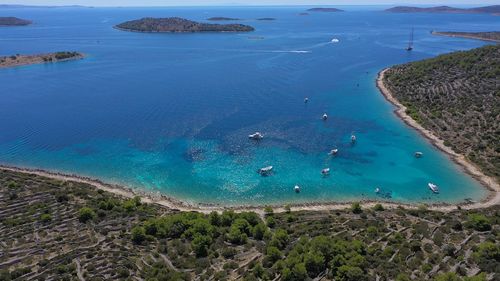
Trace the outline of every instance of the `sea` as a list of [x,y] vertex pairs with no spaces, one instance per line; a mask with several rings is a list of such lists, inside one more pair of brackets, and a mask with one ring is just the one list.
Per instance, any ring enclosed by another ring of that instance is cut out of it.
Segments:
[[[29,54],[62,51],[78,51],[87,55],[83,60],[0,69],[0,164],[80,175],[145,191],[157,192],[185,202],[226,206],[342,202],[362,200],[384,200],[412,204],[450,203],[484,199],[488,193],[484,187],[416,131],[409,127],[394,114],[395,107],[386,101],[376,87],[377,73],[386,67],[433,57],[446,53],[479,47],[490,43],[474,40],[435,36],[430,31],[490,31],[500,29],[499,16],[480,14],[400,14],[383,12],[384,6],[337,6],[346,11],[335,13],[307,12],[308,6],[225,7],[97,8],[68,7],[64,8],[0,8],[0,16],[14,16],[34,21],[33,25],[22,27],[0,27],[0,55]],[[175,17],[205,22],[209,17],[227,17],[241,19],[233,22],[254,26],[256,31],[247,33],[220,33],[152,34],[121,31],[112,27],[121,22],[146,17]],[[265,166],[273,166],[273,173],[264,177],[256,171]],[[248,135],[258,131],[265,135],[261,141],[250,140]],[[414,32],[414,51],[406,51],[412,28]],[[434,194],[428,187],[429,181],[439,186],[440,194]],[[335,147],[339,151],[334,157],[327,155]],[[330,167],[330,175],[324,176],[320,171]],[[415,151],[423,152],[423,158],[414,158]],[[293,191],[296,185],[300,187],[300,193]],[[327,121],[321,120],[324,113],[328,115]],[[351,143],[353,133],[358,141]]]

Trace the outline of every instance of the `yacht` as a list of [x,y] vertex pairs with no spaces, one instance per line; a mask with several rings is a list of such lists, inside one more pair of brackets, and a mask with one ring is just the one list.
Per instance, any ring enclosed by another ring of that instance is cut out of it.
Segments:
[[415,154],[414,154],[416,158],[420,158],[424,155],[423,154],[422,152],[415,152]]
[[326,176],[330,174],[330,168],[326,168],[322,170],[321,173],[323,176]]
[[337,43],[341,41],[340,40],[336,38],[334,38],[330,41],[333,43]]
[[259,140],[264,138],[263,134],[262,134],[259,132],[255,132],[254,134],[251,134],[250,133],[249,138],[255,140]]
[[322,117],[322,120],[326,121],[328,118],[328,116],[325,112]]
[[351,136],[351,143],[355,143],[356,141],[357,140],[355,135],[353,133]]
[[295,185],[294,190],[296,193],[300,193],[300,187],[297,185]]
[[439,194],[439,189],[437,185],[432,183],[428,183],[428,186],[429,188],[432,192],[437,194],[438,192]]
[[333,156],[337,154],[338,153],[338,149],[336,148],[334,149],[332,149],[329,153],[330,156]]
[[270,175],[273,169],[273,166],[268,166],[263,168],[262,168],[258,170],[258,173],[263,176],[267,176]]

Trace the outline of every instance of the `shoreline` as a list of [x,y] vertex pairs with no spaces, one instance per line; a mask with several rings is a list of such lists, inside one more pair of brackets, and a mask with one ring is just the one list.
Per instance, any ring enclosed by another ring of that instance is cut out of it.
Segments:
[[193,211],[207,214],[213,211],[220,212],[227,210],[231,210],[237,212],[245,212],[249,211],[264,215],[264,207],[268,206],[272,207],[275,213],[282,213],[287,211],[286,205],[290,206],[290,211],[322,211],[341,210],[350,208],[353,203],[360,203],[363,209],[372,208],[377,204],[383,205],[384,209],[396,209],[400,208],[411,209],[417,209],[423,206],[428,210],[443,212],[450,212],[460,209],[470,210],[484,208],[499,204],[500,200],[500,192],[491,192],[487,197],[480,201],[467,203],[465,202],[456,204],[440,202],[431,204],[423,203],[408,203],[366,199],[342,202],[318,202],[272,205],[242,205],[226,206],[214,204],[190,203],[167,196],[158,192],[137,189],[117,184],[106,183],[98,179],[72,174],[67,174],[40,169],[23,168],[14,166],[0,165],[0,170],[15,172],[32,175],[40,176],[66,182],[76,182],[90,185],[97,189],[103,190],[112,194],[126,198],[140,197],[142,202],[161,206],[169,209],[187,212]]
[[462,168],[464,172],[468,174],[480,182],[489,192],[488,197],[473,205],[482,205],[483,207],[487,207],[500,204],[500,185],[493,178],[486,175],[474,164],[467,160],[464,155],[457,153],[444,144],[444,140],[440,139],[431,131],[425,128],[407,114],[406,113],[407,108],[396,99],[385,85],[384,82],[384,78],[385,72],[390,68],[386,68],[379,72],[376,82],[377,87],[386,100],[396,107],[394,113],[405,122],[405,124],[416,130],[419,134],[426,138],[431,144],[444,153],[456,164]]
[[477,36],[469,35],[465,35],[451,34],[444,32],[432,31],[431,34],[434,35],[439,36],[443,36],[455,38],[461,38],[478,40],[490,42],[500,43],[500,40],[485,38]]

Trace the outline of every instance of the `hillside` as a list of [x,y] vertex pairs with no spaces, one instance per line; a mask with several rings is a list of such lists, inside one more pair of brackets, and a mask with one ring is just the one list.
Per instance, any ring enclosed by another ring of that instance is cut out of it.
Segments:
[[128,21],[117,25],[116,28],[122,30],[140,32],[157,32],[161,33],[170,32],[247,32],[255,30],[250,26],[239,24],[214,24],[200,23],[193,21],[175,17],[171,18],[144,18],[137,20]]
[[468,51],[452,53],[425,60],[392,67],[386,72],[384,83],[398,101],[408,108],[406,113],[425,128],[431,131],[441,139],[456,152],[465,155],[467,159],[474,163],[486,174],[500,180],[500,144],[499,140],[500,124],[500,90],[498,82],[500,75],[500,45],[488,46]]
[[495,14],[500,13],[500,5],[491,5],[493,6],[488,6],[473,8],[467,8],[465,9],[446,6],[426,7],[398,6],[384,10],[387,12],[402,13],[420,13],[418,12],[427,13],[488,13]]
[[433,31],[432,34],[435,35],[439,35],[453,37],[458,37],[472,39],[482,40],[496,42],[500,42],[500,33],[499,31],[489,32],[441,32]]
[[28,20],[21,19],[16,17],[0,17],[0,26],[24,26],[32,24],[32,22]]
[[[268,207],[262,216],[252,212],[237,213],[227,210],[220,214],[214,212],[209,214],[176,211],[155,205],[143,203],[139,197],[127,199],[99,190],[90,185],[0,169],[0,280],[275,280],[331,280],[354,281],[383,280],[422,280],[486,281],[500,278],[500,247],[498,242],[500,215],[500,206],[474,211],[457,210],[451,213],[428,211],[423,207],[413,210],[400,209],[385,210],[381,204],[372,209],[363,209],[355,203],[351,209],[326,211],[308,211],[275,213]],[[460,277],[477,275],[473,278]]]

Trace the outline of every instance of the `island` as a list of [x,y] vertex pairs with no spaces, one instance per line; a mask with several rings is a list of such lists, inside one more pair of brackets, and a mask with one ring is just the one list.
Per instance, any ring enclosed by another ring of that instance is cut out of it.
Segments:
[[75,60],[84,58],[84,54],[77,52],[71,52],[65,51],[63,52],[57,52],[44,54],[30,55],[18,55],[6,56],[0,57],[0,68],[4,68],[35,64],[61,62],[71,60]]
[[262,21],[272,21],[276,20],[276,18],[266,17],[262,18],[258,18],[257,20]]
[[345,11],[340,9],[334,8],[310,8],[312,9],[308,9],[307,11],[312,12],[341,12]]
[[241,24],[215,24],[201,23],[177,17],[173,17],[169,18],[144,18],[137,20],[128,21],[114,26],[119,30],[136,32],[159,33],[174,33],[181,32],[179,33],[202,32],[247,32],[254,31],[254,28],[250,26]]
[[236,209],[202,210],[185,206],[169,207],[165,198],[135,194],[131,191],[117,190],[114,186],[86,179],[12,168],[2,167],[0,171],[0,239],[2,247],[0,258],[0,280],[199,280],[334,280],[354,281],[383,280],[484,281],[489,276],[498,276],[500,246],[497,241],[500,228],[500,205],[477,209],[457,208],[446,211],[431,210],[424,205],[416,207],[406,206],[395,207],[388,204],[362,204],[355,202],[342,208],[319,208],[314,211],[292,206],[265,207],[250,209]]
[[437,35],[453,37],[459,37],[464,38],[481,40],[485,41],[500,42],[500,31],[486,32],[445,32],[432,31],[432,35]]
[[398,107],[397,113],[409,124],[417,129],[435,145],[447,153],[468,172],[483,182],[485,186],[498,187],[500,176],[500,169],[499,162],[500,156],[498,131],[500,133],[500,104],[499,85],[500,45],[490,45],[468,51],[463,51],[442,55],[434,58],[392,67],[381,73],[378,85],[386,97]]
[[18,18],[16,17],[0,17],[0,26],[24,26],[32,24],[32,21],[27,20]]
[[208,18],[207,20],[212,21],[233,21],[242,20],[237,18],[221,17],[210,17],[212,18]]
[[400,6],[398,6],[384,10],[387,12],[400,13],[484,13],[495,14],[500,13],[500,5],[491,5],[493,6],[488,6],[472,8],[458,8],[447,6],[425,7]]

